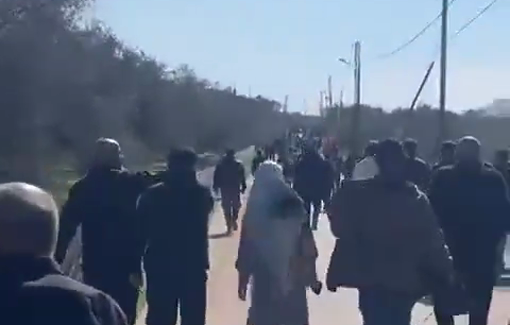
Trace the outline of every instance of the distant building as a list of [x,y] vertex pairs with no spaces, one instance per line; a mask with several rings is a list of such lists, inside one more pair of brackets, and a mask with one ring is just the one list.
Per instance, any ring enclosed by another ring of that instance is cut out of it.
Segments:
[[493,103],[488,105],[483,108],[486,114],[491,115],[505,117],[510,117],[510,99],[496,99],[492,102]]

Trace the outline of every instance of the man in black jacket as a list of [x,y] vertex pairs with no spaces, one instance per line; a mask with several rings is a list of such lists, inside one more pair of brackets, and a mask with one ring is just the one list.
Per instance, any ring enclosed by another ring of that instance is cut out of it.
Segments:
[[209,267],[208,246],[208,220],[214,204],[210,191],[198,183],[195,170],[197,156],[192,150],[174,150],[168,157],[168,170],[163,177],[164,182],[150,188],[140,197],[137,209],[143,236],[140,249],[145,250],[144,263],[147,279],[147,302],[149,306],[146,325],[176,325],[178,308],[180,307],[181,325],[205,325],[207,271]]
[[434,172],[439,169],[445,166],[449,166],[454,164],[455,162],[455,154],[456,146],[455,142],[451,141],[446,141],[442,143],[440,153],[440,158],[438,162],[433,166],[432,171]]
[[[507,187],[507,189],[510,184],[510,176],[509,155],[509,151],[504,149],[496,151],[493,163],[493,167],[500,172],[505,180]],[[500,272],[504,272],[506,267],[505,264],[505,257],[504,259],[506,245],[507,241],[506,237],[502,239],[499,245],[499,251],[500,259],[498,262],[498,267]]]
[[64,276],[52,257],[56,244],[58,228],[58,211],[52,196],[35,186],[21,183],[0,184],[0,312],[2,323],[16,325],[38,325],[42,324],[63,325],[127,325],[126,319],[121,309],[112,298],[102,292]]
[[82,266],[84,282],[109,294],[117,301],[128,317],[129,324],[134,324],[136,317],[136,309],[139,290],[141,286],[141,257],[137,248],[137,242],[136,205],[137,198],[147,186],[147,177],[140,174],[131,174],[122,167],[120,146],[114,139],[98,139],[93,164],[85,176],[72,186],[69,192],[68,199],[62,210],[59,239],[56,254],[57,261],[61,264],[64,259],[70,242],[76,233],[77,228],[81,225],[82,235]]
[[334,182],[334,173],[331,166],[319,153],[314,147],[308,147],[303,155],[296,164],[294,170],[294,178],[293,187],[303,200],[307,211],[310,216],[310,222],[312,230],[317,230],[320,213],[322,209],[322,202],[328,203],[329,201]]
[[245,170],[243,164],[235,158],[235,154],[234,150],[228,149],[226,154],[219,163],[214,172],[213,187],[214,190],[221,193],[221,202],[225,217],[228,234],[238,229],[238,220],[241,203],[241,194],[245,192],[247,188]]
[[425,191],[427,190],[430,182],[431,170],[429,166],[425,161],[418,157],[417,153],[418,145],[415,139],[408,139],[404,141],[403,146],[405,152],[407,156],[407,159],[405,169],[407,180],[417,185],[420,190]]
[[[481,161],[479,141],[472,137],[465,137],[457,144],[455,165],[443,167],[436,172],[432,181],[429,196],[430,200],[444,232],[446,242],[450,250],[456,270],[465,286],[472,303],[469,311],[470,325],[486,325],[497,275],[496,265],[500,257],[498,246],[510,228],[510,204],[507,194],[507,187],[501,174],[493,168],[487,166]],[[453,317],[436,312],[436,317],[439,325],[453,325]]]

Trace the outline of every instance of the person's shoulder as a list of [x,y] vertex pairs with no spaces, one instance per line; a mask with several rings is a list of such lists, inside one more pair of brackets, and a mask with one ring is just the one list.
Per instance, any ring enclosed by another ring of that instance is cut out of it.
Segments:
[[450,175],[454,173],[456,169],[457,168],[453,165],[447,165],[445,166],[438,166],[434,171],[434,175],[437,177],[442,177]]
[[92,287],[77,281],[67,276],[60,274],[50,274],[36,280],[27,282],[24,283],[23,288],[27,290],[45,288],[53,290],[55,293],[59,293],[72,295],[76,295],[84,297],[94,297],[102,292]]
[[58,274],[52,274],[43,277],[37,280],[25,283],[22,288],[22,296],[35,296],[39,297],[44,296],[48,298],[48,303],[42,304],[47,306],[47,304],[56,302],[56,308],[60,308],[65,304],[68,313],[73,317],[81,318],[76,323],[83,324],[83,317],[93,317],[97,319],[101,319],[104,321],[96,324],[105,324],[121,325],[126,324],[126,320],[122,311],[116,302],[109,296],[103,292],[92,287],[74,280],[66,276]]
[[344,180],[343,179],[341,187],[337,190],[340,194],[347,193],[359,192],[368,191],[374,188],[375,187],[377,183],[373,180],[375,179],[369,178],[371,179],[366,179],[356,180],[350,179]]
[[372,156],[368,156],[366,157],[365,157],[359,161],[358,161],[356,165],[376,165],[376,162],[374,157]]
[[84,175],[75,182],[73,183],[69,189],[69,197],[73,196],[80,195],[80,193],[86,192],[86,189],[90,187],[88,183],[91,183],[90,177],[86,175]]
[[155,195],[158,195],[166,191],[166,185],[162,182],[158,183],[157,183],[150,186],[143,192],[142,197],[151,197]]
[[419,166],[429,168],[429,164],[424,160],[421,158],[417,157],[413,159],[414,164],[418,165]]
[[497,168],[487,166],[483,165],[485,166],[482,166],[481,174],[483,178],[497,180],[504,180],[504,178],[501,172],[496,169]]

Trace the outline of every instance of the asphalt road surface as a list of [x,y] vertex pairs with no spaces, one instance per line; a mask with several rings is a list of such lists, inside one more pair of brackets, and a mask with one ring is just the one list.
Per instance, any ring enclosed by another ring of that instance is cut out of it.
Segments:
[[[210,236],[210,245],[211,269],[208,282],[208,298],[207,325],[246,325],[246,318],[249,302],[240,302],[237,297],[237,274],[234,268],[239,238],[237,233],[230,237],[224,237],[225,226],[222,212],[218,204],[211,219]],[[316,296],[312,293],[308,292],[311,325],[328,325],[341,324],[349,325],[362,324],[357,305],[357,291],[342,289],[333,294],[325,290],[320,296]],[[334,240],[331,235],[328,222],[326,216],[322,214],[319,229],[315,235],[320,254],[318,264],[318,269],[322,280],[325,274],[334,244]],[[490,321],[490,325],[506,325],[510,317],[510,290],[507,291],[503,288],[498,288],[495,293]],[[430,307],[419,304],[414,308],[412,325],[431,325],[436,324]],[[146,310],[142,310],[137,325],[144,325]],[[467,317],[461,316],[456,319],[456,324],[467,324]]]

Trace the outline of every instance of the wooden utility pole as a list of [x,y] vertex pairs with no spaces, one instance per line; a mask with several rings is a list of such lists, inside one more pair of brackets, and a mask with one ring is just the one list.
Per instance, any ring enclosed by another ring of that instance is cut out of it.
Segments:
[[435,61],[433,61],[429,66],[423,79],[415,96],[413,99],[413,100],[410,107],[410,112],[412,113],[414,110],[417,102],[430,75],[433,68],[435,64]]
[[324,93],[325,92],[321,91],[319,93],[319,108],[320,116],[323,117],[324,115]]
[[414,112],[416,104],[422,92],[424,87],[427,82],[430,75],[435,64],[435,61],[432,61],[428,68],[415,96],[412,102],[408,112],[408,116],[404,127],[402,136],[409,136],[410,130],[410,128],[413,122],[414,116]]
[[343,88],[340,93],[340,96],[338,105],[335,107],[336,111],[336,117],[335,115],[336,121],[336,135],[337,141],[340,141],[341,131],[341,112],[343,108]]
[[351,154],[357,157],[359,154],[360,130],[361,130],[360,124],[361,120],[361,45],[359,41],[356,41],[354,45],[354,80],[355,84],[354,91],[354,105],[352,114],[351,131]]
[[448,7],[449,5],[448,0],[442,0],[442,15],[441,38],[441,47],[440,70],[440,95],[439,102],[439,130],[438,141],[437,145],[436,150],[438,150],[441,143],[448,138],[448,134],[446,116],[446,96],[447,74],[447,44],[448,22]]
[[330,75],[328,78],[328,104],[329,108],[332,108],[333,106],[333,102],[332,85],[332,78]]

